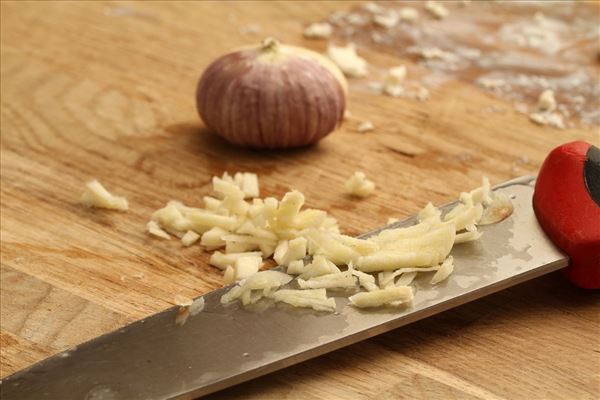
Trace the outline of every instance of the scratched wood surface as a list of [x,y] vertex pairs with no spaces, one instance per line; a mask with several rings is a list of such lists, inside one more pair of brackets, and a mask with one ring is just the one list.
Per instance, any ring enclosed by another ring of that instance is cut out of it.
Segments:
[[[494,182],[536,172],[549,149],[574,138],[599,143],[598,131],[593,128],[558,130],[536,126],[516,111],[482,115],[482,108],[505,104],[470,85],[451,80],[434,90],[426,103],[350,91],[349,108],[355,117],[373,120],[377,131],[359,135],[351,122],[313,148],[284,152],[260,152],[235,149],[208,133],[196,115],[193,97],[197,76],[210,61],[228,49],[273,35],[284,41],[323,50],[324,43],[307,42],[301,38],[302,25],[353,5],[338,3],[208,3],[2,2],[1,73],[1,284],[0,375],[4,377],[50,355],[172,305],[175,293],[196,297],[222,285],[221,274],[207,265],[207,256],[197,247],[182,249],[179,243],[152,239],[143,230],[151,213],[171,198],[194,204],[209,191],[210,176],[227,171],[248,170],[260,173],[263,195],[282,196],[291,186],[305,192],[309,206],[325,209],[338,218],[345,233],[357,234],[379,226],[390,217],[408,216],[429,200],[439,204],[453,198],[459,191],[476,186],[484,173]],[[595,399],[600,395],[600,296],[573,288],[555,273],[459,308],[217,394],[214,398],[307,399]],[[112,191],[129,199],[130,212],[89,211],[78,204],[84,181],[96,177]],[[343,196],[343,181],[355,170],[363,170],[380,185],[377,195],[366,200],[353,200]],[[366,52],[370,61],[383,66],[395,63],[389,56]],[[240,32],[239,27],[256,23],[262,27],[259,36]]]

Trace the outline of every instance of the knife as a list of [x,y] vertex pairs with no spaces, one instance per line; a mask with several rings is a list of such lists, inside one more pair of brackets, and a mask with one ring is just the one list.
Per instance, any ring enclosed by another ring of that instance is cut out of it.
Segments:
[[[574,142],[558,147],[548,156],[536,180],[532,177],[517,178],[493,188],[512,197],[515,212],[501,223],[479,227],[483,235],[478,241],[461,244],[453,248],[455,271],[445,283],[432,287],[427,276],[414,279],[415,296],[410,307],[362,310],[349,306],[346,295],[336,295],[336,313],[323,313],[281,305],[260,304],[247,308],[237,304],[223,306],[219,299],[229,288],[223,288],[204,295],[205,306],[202,312],[188,318],[185,324],[180,324],[181,307],[174,307],[65,351],[1,380],[0,391],[3,400],[21,399],[189,399],[208,394],[292,365],[416,321],[569,265],[567,276],[578,286],[600,289],[600,149],[583,142]],[[409,226],[417,221],[413,217],[361,236],[367,238],[385,229]],[[446,211],[456,203],[440,207]]]

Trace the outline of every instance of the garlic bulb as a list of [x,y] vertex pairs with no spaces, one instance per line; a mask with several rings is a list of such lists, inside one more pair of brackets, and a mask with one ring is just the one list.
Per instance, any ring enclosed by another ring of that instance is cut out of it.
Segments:
[[314,143],[333,131],[343,119],[347,89],[347,83],[342,73],[331,61],[317,53],[298,47],[282,45],[271,37],[263,41],[260,46],[246,47],[220,57],[205,70],[199,81],[196,94],[197,108],[201,118],[210,129],[230,142],[237,145],[258,148],[287,148],[303,146]]

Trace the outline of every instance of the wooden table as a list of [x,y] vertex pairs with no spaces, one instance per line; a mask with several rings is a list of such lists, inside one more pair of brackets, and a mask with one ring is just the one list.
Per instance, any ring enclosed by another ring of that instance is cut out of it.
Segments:
[[[302,25],[353,5],[337,3],[127,3],[85,2],[37,3],[2,2],[1,213],[1,376],[5,376],[53,354],[172,305],[176,293],[192,297],[222,286],[222,274],[207,265],[207,255],[198,247],[182,249],[179,243],[153,239],[144,232],[150,213],[172,198],[195,204],[210,191],[210,177],[226,171],[250,170],[260,173],[263,195],[282,196],[291,186],[305,192],[309,206],[325,209],[337,217],[345,233],[357,234],[384,224],[387,218],[411,215],[429,200],[437,204],[452,200],[458,192],[477,186],[484,173],[495,183],[524,174],[535,174],[547,152],[556,145],[579,138],[598,144],[598,128],[559,130],[536,126],[509,105],[506,112],[481,114],[485,107],[508,105],[474,86],[452,80],[433,90],[427,103],[350,91],[349,108],[355,117],[373,120],[377,130],[361,135],[350,122],[313,148],[284,152],[260,152],[235,149],[206,132],[197,116],[193,99],[196,81],[204,66],[226,50],[273,34],[284,41],[323,50],[326,43],[302,40]],[[600,299],[597,293],[572,288],[557,272],[456,309],[217,394],[214,398],[391,399],[473,398],[486,399],[591,399],[600,396]],[[130,201],[130,211],[123,213],[86,209],[77,203],[85,181],[94,177]],[[380,185],[376,197],[355,201],[343,196],[343,182],[354,170],[363,170]],[[369,52],[370,62],[385,66],[393,63],[389,56]],[[260,35],[241,33],[240,26],[260,23]]]

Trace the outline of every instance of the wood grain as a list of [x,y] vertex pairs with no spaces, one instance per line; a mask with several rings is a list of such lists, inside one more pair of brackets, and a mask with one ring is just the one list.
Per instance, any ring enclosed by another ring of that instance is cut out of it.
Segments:
[[[5,376],[47,356],[172,305],[176,293],[192,297],[222,286],[221,273],[207,266],[207,256],[198,247],[182,248],[179,243],[152,239],[143,230],[152,211],[174,198],[194,205],[208,192],[211,175],[246,170],[260,173],[263,195],[281,196],[292,187],[305,192],[309,206],[329,210],[349,235],[364,232],[383,224],[389,217],[407,217],[428,201],[444,203],[463,190],[476,186],[484,173],[494,182],[536,172],[549,149],[576,138],[600,143],[597,128],[557,130],[535,126],[509,106],[506,113],[486,113],[481,110],[506,104],[465,83],[450,81],[435,89],[426,103],[350,91],[349,108],[356,117],[373,121],[377,129],[371,134],[356,134],[353,120],[314,147],[286,152],[249,151],[231,147],[205,130],[196,113],[193,100],[195,83],[202,69],[225,50],[256,41],[267,35],[322,51],[325,44],[305,41],[300,36],[302,26],[352,4],[314,2],[250,3],[214,3],[2,2],[1,75],[1,320],[0,376]],[[576,290],[554,274],[479,301],[218,394],[214,398],[395,399],[496,399],[595,399],[600,395],[600,299],[598,294]],[[77,203],[85,181],[95,176],[110,190],[129,199],[130,212],[87,211]],[[343,181],[355,170],[364,170],[381,188],[375,197],[358,201],[343,196]],[[366,52],[370,62],[385,67],[395,63],[392,56]],[[255,22],[261,25],[260,35],[241,34],[238,28]]]

